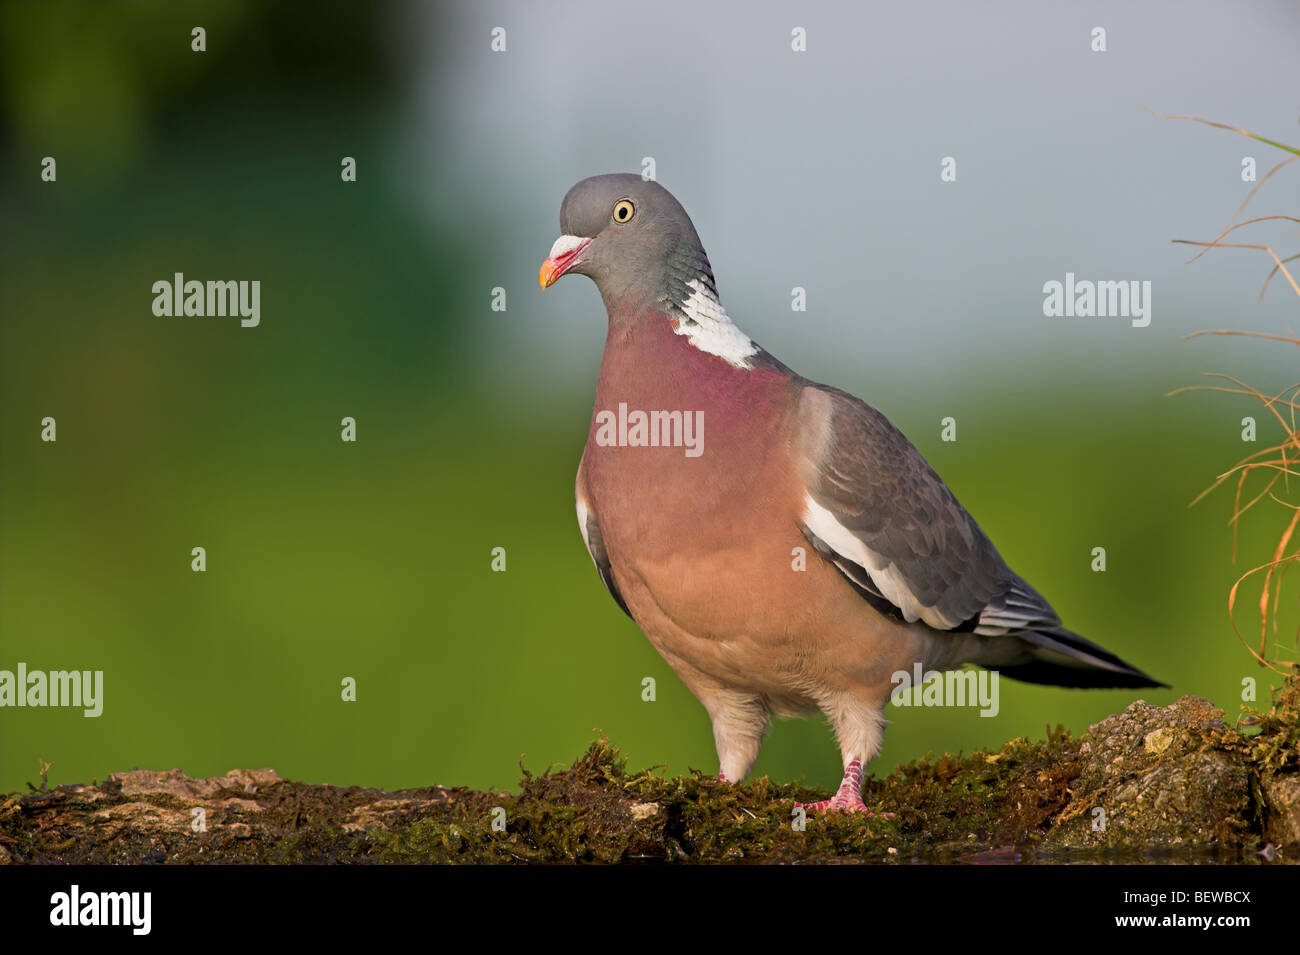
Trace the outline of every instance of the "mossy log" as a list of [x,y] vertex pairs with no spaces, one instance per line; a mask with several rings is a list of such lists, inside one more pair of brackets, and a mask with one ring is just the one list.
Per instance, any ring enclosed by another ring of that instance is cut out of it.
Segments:
[[116,772],[105,782],[9,795],[0,802],[0,863],[212,863],[825,862],[1179,861],[1300,862],[1300,675],[1290,676],[1269,709],[1233,726],[1206,700],[1188,696],[1162,708],[1139,701],[1075,739],[1060,728],[1041,741],[1012,740],[996,752],[922,759],[866,784],[865,799],[878,813],[872,817],[799,812],[794,805],[826,794],[762,779],[733,787],[704,774],[669,777],[655,771],[631,772],[608,741],[598,741],[567,770],[524,775],[519,792],[494,793],[436,787],[393,792],[291,782],[268,770],[235,770],[222,777],[194,779],[177,770]]

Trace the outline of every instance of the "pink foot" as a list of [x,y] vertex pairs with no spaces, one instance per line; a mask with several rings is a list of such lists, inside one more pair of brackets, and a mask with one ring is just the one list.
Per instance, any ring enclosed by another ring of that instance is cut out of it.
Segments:
[[797,803],[795,805],[809,810],[849,812],[860,812],[871,818],[875,814],[869,810],[858,793],[849,791],[842,786],[833,798],[805,804]]
[[[863,813],[866,818],[875,818],[877,814],[868,809],[861,796],[861,788],[863,776],[863,767],[859,759],[853,758],[846,768],[844,778],[834,797],[830,799],[806,804],[794,803],[808,810]],[[895,818],[895,813],[882,813],[881,818],[891,819]]]

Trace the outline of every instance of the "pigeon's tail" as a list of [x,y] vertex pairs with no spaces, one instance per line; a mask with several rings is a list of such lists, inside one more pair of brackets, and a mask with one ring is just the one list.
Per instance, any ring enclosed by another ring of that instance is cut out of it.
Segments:
[[1154,679],[1103,648],[1068,630],[1059,627],[1015,634],[1023,643],[1027,654],[1008,664],[995,667],[1000,674],[1023,682],[1085,688],[1169,687],[1164,683]]

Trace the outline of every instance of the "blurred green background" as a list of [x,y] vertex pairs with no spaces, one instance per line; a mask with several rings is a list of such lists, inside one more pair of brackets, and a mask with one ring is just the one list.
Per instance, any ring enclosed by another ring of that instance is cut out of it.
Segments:
[[[0,235],[0,668],[104,670],[106,702],[98,720],[69,709],[0,709],[0,792],[38,778],[38,760],[54,761],[50,782],[85,781],[120,769],[181,767],[194,776],[265,765],[292,779],[393,788],[431,784],[513,787],[520,771],[571,761],[601,729],[640,766],[717,769],[707,716],[602,589],[574,525],[573,478],[587,429],[604,319],[595,290],[574,279],[540,297],[534,272],[556,234],[559,201],[573,180],[612,168],[636,170],[647,144],[675,137],[628,112],[573,132],[563,156],[509,153],[509,132],[474,124],[496,107],[472,72],[442,70],[442,53],[473,46],[488,71],[487,32],[503,5],[479,15],[434,5],[11,3],[0,5]],[[1182,344],[1181,331],[1226,325],[1269,331],[1296,307],[1283,287],[1269,292],[1275,312],[1249,311],[1265,268],[1253,257],[1171,273],[1225,288],[1241,315],[1197,305],[1201,292],[1161,286],[1152,333],[1087,324],[1045,327],[1038,287],[1067,267],[1045,271],[962,272],[971,245],[948,233],[940,207],[917,210],[914,225],[930,233],[924,254],[907,253],[933,287],[908,282],[893,319],[877,313],[871,347],[846,345],[838,329],[871,324],[840,297],[791,327],[782,286],[765,307],[742,291],[773,237],[715,240],[721,217],[705,198],[695,215],[732,313],[774,315],[754,337],[801,371],[853,391],[887,412],[929,458],[1017,569],[1049,597],[1069,625],[1175,687],[1142,695],[1155,703],[1200,693],[1237,715],[1243,677],[1269,682],[1234,635],[1225,607],[1231,581],[1268,555],[1287,512],[1273,504],[1243,528],[1238,565],[1231,564],[1230,491],[1188,510],[1192,497],[1246,452],[1239,419],[1256,414],[1264,442],[1281,435],[1249,401],[1207,394],[1163,397],[1205,370],[1229,371],[1274,391],[1289,383],[1295,359],[1280,346],[1227,339]],[[957,710],[894,710],[877,774],[928,752],[988,747],[1061,721],[1077,732],[1138,696],[1005,683],[996,720]],[[261,280],[261,327],[241,329],[235,319],[155,318],[150,285],[180,270],[192,278]],[[776,723],[755,772],[829,786],[839,781],[838,751],[823,720]],[[1165,240],[1214,234],[1247,188],[1229,182],[1230,203],[1204,200],[1193,181],[1168,191],[1183,220],[1145,221],[1142,239],[1170,269],[1187,256]],[[965,281],[966,315],[940,317],[924,296]],[[1214,136],[1151,121],[1144,136],[1220,148]],[[582,68],[573,50],[544,49],[516,31],[520,56]],[[546,91],[496,70],[514,109]],[[1073,229],[1041,220],[1023,241],[1041,248]],[[1288,588],[1278,641],[1294,648],[1295,594]],[[959,441],[939,441],[939,418],[958,416]],[[358,157],[358,182],[340,182],[341,157]],[[358,442],[339,441],[341,417],[357,418]],[[207,27],[207,53],[190,50],[191,26]],[[57,157],[57,183],[40,181],[41,157]],[[1093,546],[1107,547],[1107,573],[1089,571]],[[58,419],[58,443],[40,442],[43,417]],[[191,572],[191,547],[207,548],[207,573]],[[1110,225],[1084,249],[1101,249],[1124,229]],[[508,572],[490,572],[495,546],[507,548]],[[342,678],[357,679],[357,702],[340,701]],[[641,701],[643,677],[658,680],[657,702]],[[510,295],[505,313],[489,308],[495,285]],[[745,234],[745,209],[736,209],[725,229]],[[701,195],[680,159],[675,180]],[[918,334],[939,371],[918,363]],[[894,188],[867,177],[861,195]],[[586,156],[571,138],[602,141]],[[1180,300],[1182,330],[1165,322]]]

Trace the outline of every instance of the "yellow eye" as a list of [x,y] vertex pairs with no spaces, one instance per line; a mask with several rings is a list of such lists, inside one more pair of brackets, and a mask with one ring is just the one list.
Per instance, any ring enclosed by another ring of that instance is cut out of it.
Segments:
[[625,223],[631,220],[635,213],[635,208],[633,204],[630,200],[624,199],[617,202],[613,210],[613,220],[618,223]]

